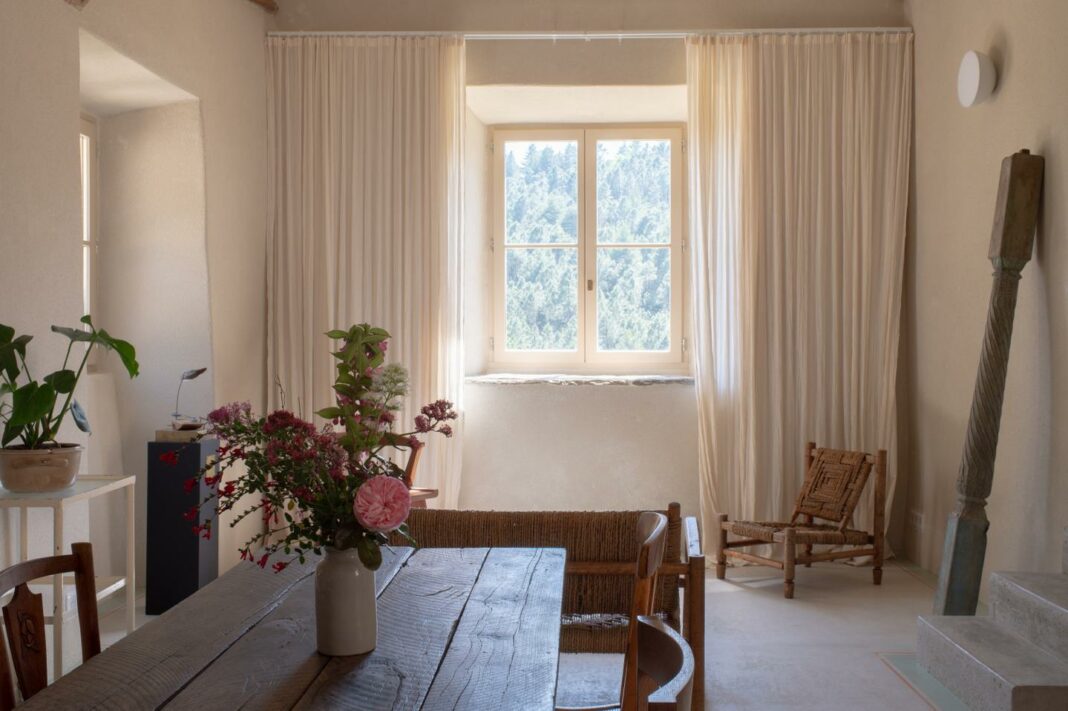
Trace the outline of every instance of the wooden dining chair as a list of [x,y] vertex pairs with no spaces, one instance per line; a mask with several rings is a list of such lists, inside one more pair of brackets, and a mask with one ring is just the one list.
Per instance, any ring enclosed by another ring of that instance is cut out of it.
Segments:
[[667,517],[661,513],[643,512],[639,517],[637,527],[639,549],[635,570],[634,591],[623,663],[623,674],[620,695],[620,703],[581,707],[563,706],[557,707],[558,711],[596,711],[619,708],[623,711],[637,711],[639,702],[639,618],[653,615],[656,598],[656,578],[665,553],[667,535]]
[[74,543],[70,555],[34,559],[17,564],[0,572],[0,597],[14,589],[14,594],[3,610],[3,620],[6,631],[7,646],[11,651],[10,663],[4,643],[0,639],[0,711],[11,711],[15,705],[14,685],[9,670],[12,663],[23,700],[29,699],[48,685],[45,622],[41,595],[30,591],[27,583],[38,578],[74,572],[83,662],[100,653],[100,638],[91,543]]
[[695,667],[691,648],[679,633],[656,617],[639,616],[637,628],[637,665],[639,676],[639,695],[641,707],[654,711],[689,711],[691,707],[695,673],[700,673]]
[[411,499],[411,504],[412,508],[419,508],[423,509],[427,508],[427,500],[435,498],[439,495],[439,490],[430,488],[420,487],[414,487],[414,478],[420,457],[424,447],[421,446],[411,449],[406,467],[404,473],[404,482],[408,486]]

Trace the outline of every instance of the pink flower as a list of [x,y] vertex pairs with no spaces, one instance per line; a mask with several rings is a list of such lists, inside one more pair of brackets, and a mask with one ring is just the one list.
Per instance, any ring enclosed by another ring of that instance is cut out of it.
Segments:
[[234,423],[235,421],[249,417],[252,408],[248,402],[231,402],[212,411],[208,414],[208,419],[212,424],[224,426]]
[[353,506],[353,510],[358,522],[366,529],[377,532],[393,531],[405,521],[409,513],[411,504],[410,496],[407,486],[400,479],[385,475],[378,475],[369,479],[358,489]]

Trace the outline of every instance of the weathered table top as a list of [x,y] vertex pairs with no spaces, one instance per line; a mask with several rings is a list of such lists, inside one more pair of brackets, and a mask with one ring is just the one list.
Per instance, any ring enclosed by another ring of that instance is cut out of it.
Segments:
[[314,562],[291,566],[279,574],[242,564],[36,695],[21,708],[136,709],[457,709],[553,709],[556,685],[565,554],[563,549],[421,549],[383,549],[384,563],[376,575],[379,632],[376,650],[366,655],[330,658],[316,653],[313,584]]

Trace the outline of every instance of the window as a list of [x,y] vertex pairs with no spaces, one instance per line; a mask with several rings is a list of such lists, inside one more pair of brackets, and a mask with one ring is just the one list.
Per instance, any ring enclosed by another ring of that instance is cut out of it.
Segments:
[[95,255],[97,244],[96,238],[97,172],[96,158],[97,150],[96,124],[91,119],[83,117],[79,136],[82,224],[81,238],[83,314],[91,314],[95,303]]
[[590,128],[586,129],[498,130],[494,133],[495,189],[494,261],[495,265],[495,327],[492,347],[495,366],[531,369],[678,371],[683,365],[682,278],[681,130],[676,128]]

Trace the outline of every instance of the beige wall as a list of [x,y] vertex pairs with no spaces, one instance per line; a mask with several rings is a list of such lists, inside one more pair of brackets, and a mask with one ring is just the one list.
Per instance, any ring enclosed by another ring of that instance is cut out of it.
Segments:
[[465,389],[464,479],[460,502],[462,508],[490,510],[636,510],[680,502],[685,515],[698,514],[696,396],[691,384],[626,385],[526,384],[495,385],[468,383]]
[[[993,491],[988,510],[991,521],[986,569],[1054,569],[1059,562],[1060,531],[1068,521],[1068,297],[1068,251],[1065,240],[1068,215],[1068,96],[1065,85],[1068,50],[1062,35],[1068,24],[1068,5],[1058,0],[912,0],[907,11],[916,32],[916,112],[914,224],[908,251],[902,376],[908,400],[904,420],[912,471],[908,507],[923,520],[923,529],[909,528],[908,555],[932,571],[939,566],[946,519],[956,500],[954,488],[974,382],[991,279],[987,253],[1001,158],[1024,147],[1046,157],[1045,193],[1035,256],[1022,275]],[[991,100],[969,110],[958,106],[955,93],[957,65],[966,49],[989,52],[1000,70],[999,86]]]
[[[212,370],[217,400],[246,399],[262,404],[264,391],[265,78],[262,45],[266,16],[262,9],[244,0],[95,0],[80,12],[61,0],[4,0],[0,5],[0,298],[4,321],[42,335],[50,323],[73,323],[80,315],[80,258],[77,243],[80,227],[77,136],[79,115],[78,30],[80,26],[201,100],[204,131],[207,243],[214,351]],[[233,541],[222,538],[221,551],[234,549]],[[56,356],[53,347],[41,355]]]
[[536,0],[389,0],[278,0],[277,30],[381,30],[385,31],[444,30],[481,31],[587,31],[714,29],[788,27],[899,25],[902,19],[902,0],[822,0],[815,2],[790,0]]
[[[99,301],[97,312],[110,329],[137,344],[142,373],[133,381],[125,376],[117,359],[106,359],[105,368],[112,373],[117,396],[125,473],[138,476],[137,548],[139,569],[145,570],[146,442],[154,438],[156,429],[168,427],[179,376],[184,370],[211,364],[212,357],[205,232],[204,155],[199,101],[193,101],[125,113],[99,121],[100,210]],[[182,410],[186,413],[206,413],[214,406],[210,379],[204,377],[183,387]],[[97,510],[113,521],[124,516],[121,504],[93,509],[94,539],[106,539]],[[117,540],[109,552],[113,561],[124,561],[125,541]]]

